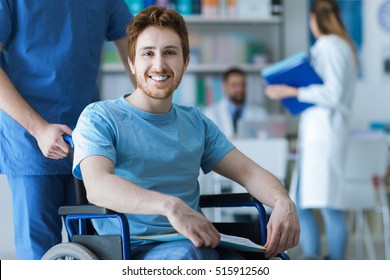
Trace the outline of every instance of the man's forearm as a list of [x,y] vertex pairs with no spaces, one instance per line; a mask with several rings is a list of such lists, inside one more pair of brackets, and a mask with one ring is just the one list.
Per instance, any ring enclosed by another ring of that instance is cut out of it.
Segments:
[[106,164],[111,169],[111,161],[105,158],[98,156],[92,156],[85,159],[81,162],[81,168],[87,192],[87,197],[90,202],[96,205],[110,209],[121,213],[144,214],[155,214],[167,216],[170,210],[174,206],[178,199],[161,193],[144,189],[133,183],[110,172],[106,172]]
[[273,208],[276,202],[281,199],[285,199],[290,200],[287,190],[275,176],[266,170],[262,170],[256,169],[255,173],[251,176],[250,176],[248,181],[245,186],[249,193],[265,204]]
[[247,157],[237,149],[234,149],[225,155],[222,159],[213,169],[216,172],[238,183],[246,188],[249,193],[267,206],[274,207],[276,201],[281,198],[288,198],[288,192],[278,179],[271,173],[258,165]]
[[34,136],[46,125],[48,124],[26,101],[20,94],[15,87],[1,67],[0,69],[0,109],[7,114],[17,122],[21,125]]

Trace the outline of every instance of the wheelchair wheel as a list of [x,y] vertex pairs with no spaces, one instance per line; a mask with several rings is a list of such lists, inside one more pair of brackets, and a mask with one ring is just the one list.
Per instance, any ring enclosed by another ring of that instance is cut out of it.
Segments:
[[77,243],[72,243],[68,242],[70,243],[64,243],[58,244],[49,249],[42,258],[42,260],[98,260],[98,258],[94,253],[84,246]]

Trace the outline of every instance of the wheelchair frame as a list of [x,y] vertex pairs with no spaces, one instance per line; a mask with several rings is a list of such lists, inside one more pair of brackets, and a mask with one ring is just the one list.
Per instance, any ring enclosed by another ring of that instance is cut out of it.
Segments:
[[[114,259],[131,260],[131,255],[130,228],[125,214],[116,212],[105,208],[89,204],[86,198],[86,193],[84,185],[81,180],[75,179],[76,195],[77,205],[73,206],[63,206],[59,208],[59,215],[63,216],[70,242],[57,244],[53,247],[44,255],[42,259]],[[248,193],[235,193],[233,194],[223,194],[201,195],[199,203],[201,208],[222,207],[256,207],[259,217],[257,223],[214,223],[217,229],[223,233],[245,237],[256,243],[263,245],[266,243],[267,233],[267,215],[262,203],[261,203]],[[103,218],[113,218],[118,220],[121,228],[121,232],[119,236],[101,236],[91,233],[88,226],[91,219],[100,219]],[[241,255],[248,259],[264,259],[264,253],[245,252],[240,251]],[[276,256],[283,260],[289,260],[290,258],[286,252],[281,252]],[[63,137],[70,145],[73,150],[74,145],[70,135]],[[121,253],[113,252],[105,249],[117,248],[115,249]]]

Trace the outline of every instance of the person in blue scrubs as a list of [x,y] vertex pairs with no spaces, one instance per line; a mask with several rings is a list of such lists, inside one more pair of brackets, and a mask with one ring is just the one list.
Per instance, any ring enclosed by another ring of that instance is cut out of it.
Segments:
[[105,40],[114,41],[131,79],[133,78],[127,63],[127,40],[125,36],[125,29],[132,16],[124,0],[77,1],[65,0],[58,1],[46,0],[33,1],[27,0],[0,0],[0,155],[0,174],[6,174],[12,195],[16,251],[17,259],[40,259],[47,250],[61,241],[62,222],[57,213],[59,206],[74,203],[74,186],[71,166],[70,149],[63,139],[63,135],[71,133],[81,112],[89,103],[99,100],[97,81],[102,48]]

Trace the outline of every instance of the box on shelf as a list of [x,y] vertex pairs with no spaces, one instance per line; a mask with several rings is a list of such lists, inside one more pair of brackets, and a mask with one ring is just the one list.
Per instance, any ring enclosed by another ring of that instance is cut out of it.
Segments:
[[271,15],[271,1],[269,0],[246,0],[244,1],[236,1],[236,6],[237,16],[240,17],[267,17]]

